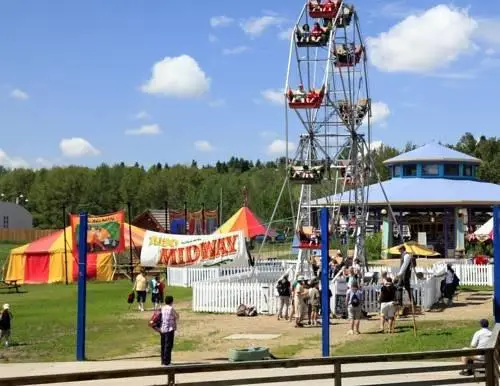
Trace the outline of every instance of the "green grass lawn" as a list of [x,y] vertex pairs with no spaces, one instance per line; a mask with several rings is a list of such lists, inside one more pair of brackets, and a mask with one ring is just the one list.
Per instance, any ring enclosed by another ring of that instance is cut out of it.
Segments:
[[427,351],[464,348],[469,346],[472,336],[479,328],[478,321],[472,321],[468,320],[460,321],[417,321],[417,337],[414,337],[411,319],[403,321],[398,321],[396,325],[397,333],[392,335],[388,334],[373,333],[369,334],[362,334],[358,340],[332,348],[333,355],[379,354],[408,352]]
[[[22,287],[27,292],[20,294],[0,292],[0,304],[9,303],[14,315],[12,330],[12,339],[14,346],[7,349],[0,347],[0,360],[16,362],[39,361],[66,361],[75,359],[77,289],[76,285],[35,285]],[[92,360],[107,359],[127,354],[139,353],[145,346],[159,343],[157,336],[147,325],[149,313],[143,318],[135,318],[127,314],[128,306],[126,299],[132,285],[129,281],[122,280],[110,283],[89,283],[87,287],[87,357]],[[191,299],[192,291],[188,288],[171,288],[166,292],[179,301]]]

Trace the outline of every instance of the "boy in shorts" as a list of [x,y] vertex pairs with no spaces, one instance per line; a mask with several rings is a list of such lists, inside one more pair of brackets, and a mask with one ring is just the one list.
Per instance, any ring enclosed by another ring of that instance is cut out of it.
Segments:
[[350,289],[347,290],[346,297],[346,305],[348,313],[348,317],[351,322],[351,328],[348,332],[348,334],[360,334],[359,325],[360,327],[360,321],[362,317],[362,313],[363,291],[360,289],[357,281],[352,281]]

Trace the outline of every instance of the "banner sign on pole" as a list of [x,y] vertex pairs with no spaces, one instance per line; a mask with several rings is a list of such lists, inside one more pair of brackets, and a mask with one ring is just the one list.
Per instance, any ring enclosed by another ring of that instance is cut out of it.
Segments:
[[182,235],[161,233],[150,231],[146,231],[141,252],[141,265],[147,267],[154,267],[160,265],[170,266],[183,265],[195,265],[193,264],[211,265],[223,262],[232,262],[231,265],[248,266],[248,260],[244,235],[241,231],[223,234],[201,235]]
[[[124,223],[125,213],[123,210],[114,213],[98,216],[92,215],[88,215],[87,232],[87,249],[88,253],[109,253],[113,252],[117,253],[123,251],[125,247],[124,232]],[[79,230],[80,224],[80,216],[72,214],[70,217],[73,239],[73,251],[78,251],[80,243],[80,234]]]

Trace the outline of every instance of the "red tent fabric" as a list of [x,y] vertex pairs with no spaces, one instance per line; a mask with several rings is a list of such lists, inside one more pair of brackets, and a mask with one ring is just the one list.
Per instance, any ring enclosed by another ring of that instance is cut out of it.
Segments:
[[[242,230],[246,238],[253,238],[257,236],[266,234],[266,227],[254,214],[248,207],[242,207],[227,221],[222,225],[219,228],[215,233],[227,233]],[[268,235],[268,236],[273,237],[277,235],[277,233],[270,229]]]

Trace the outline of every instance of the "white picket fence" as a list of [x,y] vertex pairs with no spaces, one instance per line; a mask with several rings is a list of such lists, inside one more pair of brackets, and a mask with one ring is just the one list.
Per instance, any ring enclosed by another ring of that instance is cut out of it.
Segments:
[[[285,273],[288,269],[295,269],[296,260],[273,260],[271,261],[257,261],[253,274],[252,276],[252,267],[169,267],[167,270],[167,282],[169,286],[192,287],[194,283],[204,281],[238,281],[253,276],[262,277],[262,274],[269,278],[263,281],[271,280],[271,277],[280,276]],[[493,265],[477,265],[454,261],[456,262],[452,266],[460,280],[461,285],[488,286],[493,286]],[[415,271],[422,273],[426,280],[436,274],[446,270],[446,264],[442,263],[438,263],[428,268],[420,267],[416,267]],[[370,271],[381,273],[386,272],[393,276],[396,275],[399,269],[391,266],[370,266]],[[292,273],[289,277],[294,277]]]
[[[462,263],[452,263],[452,268],[460,280],[460,285],[485,286],[493,286],[493,265],[481,265]],[[416,266],[415,271],[423,273],[424,278],[428,278],[438,273],[446,272],[446,263],[438,263],[429,268],[420,267]],[[387,272],[393,276],[397,274],[400,269],[396,267],[386,266],[370,266],[370,270],[374,272]]]
[[222,266],[214,267],[167,267],[167,283],[169,286],[192,287],[194,283],[207,280],[220,281],[237,281],[243,278],[250,276],[251,272],[262,274],[269,273],[272,277],[279,276],[283,273],[290,267],[294,267],[297,262],[293,260],[271,260],[267,261],[257,261],[254,269],[251,267],[226,267]]
[[[260,314],[276,315],[278,311],[278,298],[275,292],[275,282],[215,282],[209,281],[194,283],[193,288],[193,292],[192,311],[197,312],[228,313],[235,313],[238,307],[242,304],[255,306]],[[435,277],[413,286],[414,293],[416,304],[427,310],[440,299],[439,284],[442,278]],[[366,312],[375,313],[379,311],[380,306],[377,300],[377,292],[381,287],[378,285],[363,286],[364,296],[364,309]],[[331,307],[334,309],[335,296],[331,297]],[[404,301],[408,301],[406,293]],[[331,292],[335,295],[333,287]]]

